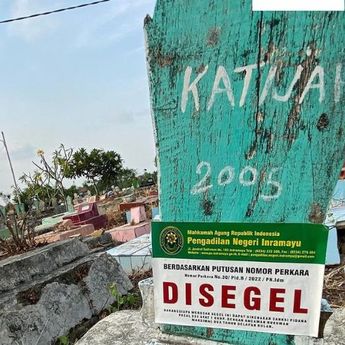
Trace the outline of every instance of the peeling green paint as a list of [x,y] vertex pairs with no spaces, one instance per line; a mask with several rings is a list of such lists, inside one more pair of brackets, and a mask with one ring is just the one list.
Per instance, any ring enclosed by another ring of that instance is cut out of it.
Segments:
[[[206,1],[188,0],[158,0],[153,18],[145,18],[151,99],[160,177],[161,220],[166,221],[304,222],[321,223],[323,219],[344,158],[345,53],[344,12],[251,12],[251,0],[212,0]],[[231,342],[233,344],[293,344],[293,340],[286,336],[167,326],[164,330]]]

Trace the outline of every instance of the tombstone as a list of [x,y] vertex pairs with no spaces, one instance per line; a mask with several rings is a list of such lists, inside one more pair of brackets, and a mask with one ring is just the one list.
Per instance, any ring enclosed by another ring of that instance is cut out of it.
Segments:
[[17,214],[20,215],[25,213],[25,205],[22,203],[18,204],[15,204],[15,209]]
[[36,212],[39,212],[40,202],[39,200],[35,198],[33,201],[33,206]]
[[147,217],[146,216],[145,207],[143,206],[138,206],[130,209],[130,223],[133,224],[138,224],[141,222],[146,221]]
[[[88,196],[87,201],[88,203],[92,203],[97,202],[97,197],[96,195],[94,196]],[[105,195],[101,195],[99,198],[100,200],[104,200],[105,199]]]
[[125,211],[126,223],[127,224],[131,224],[131,211]]
[[4,226],[5,228],[6,220],[6,208],[0,205],[0,231],[3,231]]
[[121,191],[119,187],[117,186],[115,186],[113,190],[114,193],[117,194]]
[[45,202],[43,200],[39,200],[39,212],[40,212],[44,211],[45,207]]
[[[160,214],[161,221],[200,222],[284,223],[322,223],[343,162],[344,138],[345,68],[343,63],[344,29],[344,14],[340,12],[251,12],[251,0],[168,1],[158,0],[153,18],[147,17],[145,21],[151,101],[159,170]],[[164,325],[165,332],[184,334],[238,344],[293,344],[295,339],[288,335]]]
[[58,205],[57,200],[57,199],[54,195],[51,200],[51,204],[53,209],[55,210]]
[[72,199],[70,196],[67,196],[66,200],[67,204],[67,210],[65,211],[70,212],[74,212],[74,209]]
[[77,205],[79,202],[79,198],[77,193],[74,193],[73,201],[73,205]]
[[151,212],[152,210],[152,219],[154,219],[159,216],[159,207],[152,207]]

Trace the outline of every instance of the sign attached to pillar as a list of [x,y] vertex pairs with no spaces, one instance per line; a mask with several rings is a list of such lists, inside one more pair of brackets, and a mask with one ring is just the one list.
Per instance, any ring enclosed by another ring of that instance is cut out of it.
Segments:
[[[344,57],[345,37],[345,12],[280,12],[252,11],[252,0],[157,0],[154,15],[145,19],[145,26],[149,82],[159,175],[160,216],[163,222],[193,222],[221,224],[226,223],[276,223],[278,232],[283,223],[322,223],[344,159],[345,145],[345,66]],[[275,343],[281,345],[292,344],[292,336],[268,333],[284,326],[267,329],[261,328],[254,334],[242,325],[231,331],[224,322],[209,331],[207,322],[201,328],[184,326],[186,318],[170,313],[171,319],[157,311],[165,331],[244,345]],[[267,308],[267,298],[272,299],[272,308],[285,306],[284,312],[291,313],[292,299],[301,299],[300,309],[317,312],[304,295],[305,289],[314,290],[314,281],[308,276],[283,276],[277,272],[276,277],[286,282],[264,282],[272,285],[268,290],[260,283],[254,282],[262,293],[261,306]],[[182,235],[173,246],[166,244],[165,256],[171,255],[170,260],[185,260],[216,261],[215,265],[232,266],[235,258],[220,260],[221,255],[211,258],[204,250],[200,257],[181,257],[184,248],[193,245],[186,240],[183,230],[178,227]],[[294,262],[272,262],[256,260],[266,267],[271,267],[273,273],[285,265],[298,266],[303,263],[298,259]],[[243,301],[244,286],[236,285],[236,301],[230,297],[225,302],[245,309]],[[286,334],[303,333],[304,327],[288,318],[291,328],[279,331]],[[236,265],[246,270],[246,264],[255,269],[254,263],[237,251]],[[155,266],[154,280],[161,281],[163,274],[182,274],[182,272],[165,270]],[[309,314],[307,334],[315,334],[316,314]],[[226,281],[210,279],[211,284],[218,284],[214,293],[219,307],[219,289]],[[226,283],[231,286],[241,283],[234,280]],[[270,289],[286,289],[285,293],[274,290],[270,293]],[[238,278],[253,275],[237,273]],[[162,285],[157,292],[156,296],[162,295]],[[303,262],[309,266],[322,263]],[[282,312],[270,311],[284,318]],[[250,290],[251,298],[259,295]],[[175,249],[181,251],[174,254],[168,252]],[[253,227],[251,231],[265,231]],[[319,304],[320,291],[315,303]],[[232,295],[231,289],[225,295]],[[243,309],[239,315],[246,315]]]
[[182,325],[241,330],[246,330],[285,334],[317,336],[318,332],[325,257],[328,230],[323,225],[299,224],[259,224],[217,223],[180,223],[156,222],[152,224],[154,281],[155,287],[155,312],[156,322]]

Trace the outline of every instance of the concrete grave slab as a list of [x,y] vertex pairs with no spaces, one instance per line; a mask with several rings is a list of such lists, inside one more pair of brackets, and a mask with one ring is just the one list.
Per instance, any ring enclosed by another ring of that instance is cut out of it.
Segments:
[[148,222],[142,222],[142,223],[134,225],[126,224],[106,231],[106,233],[110,233],[113,239],[114,240],[118,242],[127,242],[131,240],[141,236],[145,234],[149,234],[150,232],[150,223]]
[[116,260],[111,256],[105,253],[99,253],[89,249],[88,245],[79,240],[62,241],[28,253],[4,260],[0,264],[0,345],[7,345],[28,344],[45,345],[54,343],[58,337],[67,334],[69,330],[83,321],[95,316],[102,310],[114,302],[114,296],[110,294],[109,286],[115,283],[120,294],[126,294],[133,287],[128,277]]
[[150,235],[146,234],[141,236],[119,246],[111,249],[106,252],[113,256],[119,263],[127,274],[140,270],[147,270],[151,268],[151,252],[152,254]]

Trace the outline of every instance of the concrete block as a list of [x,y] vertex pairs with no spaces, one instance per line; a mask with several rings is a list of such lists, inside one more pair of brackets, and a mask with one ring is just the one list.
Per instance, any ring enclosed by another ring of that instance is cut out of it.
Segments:
[[145,222],[135,225],[125,224],[125,225],[108,230],[107,229],[107,233],[110,233],[114,241],[121,242],[126,242],[138,237],[139,237],[145,234],[149,234],[150,232],[150,226],[149,222]]
[[130,209],[130,213],[131,217],[130,222],[132,224],[138,224],[144,221],[146,221],[147,217],[146,216],[145,207],[143,206],[139,206]]
[[[149,326],[142,321],[142,314],[137,311],[126,310],[114,313],[102,320],[93,327],[78,341],[76,345],[169,345],[173,344],[186,345],[225,345],[225,343],[184,336],[179,336],[168,334],[163,334],[158,328]],[[345,307],[335,311],[325,329],[325,338],[321,339],[302,337],[296,337],[294,341],[294,345],[343,345],[345,337],[345,327],[342,325],[345,318]]]
[[13,256],[4,260],[0,261],[0,292],[4,292],[12,289],[22,284],[31,282],[35,277],[42,276],[51,272],[58,268],[86,255],[89,253],[88,245],[76,239],[59,242],[59,243],[49,245],[20,255]]
[[[122,294],[127,294],[132,287],[130,280],[116,261],[109,254],[93,254],[78,259],[42,277],[38,277],[30,283],[24,285],[0,295],[0,345],[7,345],[30,344],[37,345],[53,344],[59,336],[67,334],[69,330],[84,321],[91,318],[107,307],[114,301],[110,293],[109,286],[114,283],[117,285],[118,291]],[[49,256],[53,252],[49,251]]]
[[[78,236],[85,237],[91,234],[95,231],[93,224],[85,224],[77,227],[73,229],[61,232],[56,232],[44,234],[40,236],[36,237],[36,241],[42,243],[46,242],[51,243],[67,239]],[[70,220],[66,220],[70,222],[72,221]]]
[[133,271],[148,270],[152,267],[151,263],[151,259],[152,253],[150,236],[149,234],[145,234],[107,251],[111,255],[118,261],[124,270],[127,274],[131,274]]
[[114,297],[103,292],[105,291],[109,292],[110,284],[116,283],[118,291],[121,295],[127,294],[127,292],[133,288],[131,281],[116,260],[115,260],[108,254],[102,254],[98,260],[94,262],[90,268],[88,276],[84,280],[86,286],[89,291],[89,297],[93,309],[93,313],[97,314],[105,308],[105,305],[108,305],[114,302]]

